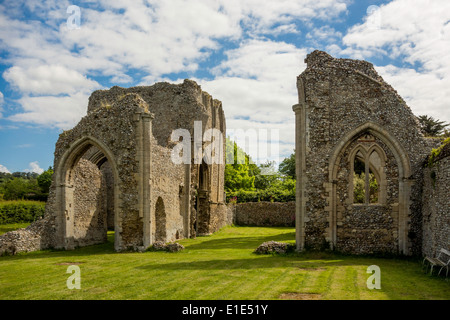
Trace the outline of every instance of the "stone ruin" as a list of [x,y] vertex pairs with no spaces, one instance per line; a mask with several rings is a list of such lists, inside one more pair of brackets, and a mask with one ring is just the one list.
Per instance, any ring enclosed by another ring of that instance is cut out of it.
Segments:
[[[343,252],[361,254],[377,252],[410,255],[418,255],[422,253],[423,213],[429,209],[422,205],[424,164],[432,148],[437,146],[435,140],[423,138],[417,119],[397,92],[378,75],[372,64],[365,61],[333,58],[325,52],[315,51],[306,57],[307,68],[298,78],[297,82],[299,103],[293,106],[296,120],[296,237],[297,249],[327,247]],[[434,226],[433,231],[442,235],[432,251],[450,247],[448,230],[450,213],[448,205],[450,197],[447,187],[442,189],[440,201],[445,203],[446,214],[439,219],[448,227]],[[355,197],[355,174],[364,177],[363,197]],[[450,176],[440,182],[448,185]]]
[[[224,151],[226,124],[221,102],[214,99],[193,81],[186,80],[181,84],[158,83],[148,87],[143,86],[125,89],[118,87],[94,92],[89,99],[87,114],[73,129],[63,132],[56,143],[53,180],[44,218],[24,230],[11,232],[2,237],[1,250],[9,252],[27,251],[51,248],[71,249],[106,242],[108,230],[115,230],[114,246],[116,251],[129,250],[144,250],[156,242],[171,242],[179,239],[211,234],[228,223],[224,191],[224,173],[225,153],[218,155],[222,161],[213,162],[195,161],[197,154],[192,152],[190,162],[177,164],[172,159],[172,151],[178,141],[171,141],[172,131],[179,129],[188,130],[190,137],[200,136],[200,140],[191,139],[188,143],[196,152],[205,150],[208,146],[202,135],[209,129],[214,128],[224,136],[216,141],[222,143]],[[193,127],[196,121],[201,124],[200,129]]]
[[[408,255],[435,254],[441,248],[450,249],[450,159],[449,144],[438,160],[435,168],[424,167],[432,148],[438,146],[439,141],[423,138],[417,119],[397,92],[378,75],[372,64],[365,61],[333,58],[325,52],[315,51],[306,57],[307,69],[297,78],[298,104],[294,105],[296,129],[296,168],[297,180],[295,205],[285,204],[282,211],[274,203],[272,210],[285,212],[276,216],[279,221],[289,221],[295,216],[296,250],[328,248],[352,254],[387,253]],[[90,97],[87,115],[72,129],[61,134],[56,144],[53,180],[44,218],[32,224],[28,228],[10,232],[0,237],[0,254],[54,248],[70,249],[105,242],[108,230],[115,230],[115,250],[142,250],[176,240],[214,232],[233,221],[233,211],[225,206],[224,171],[225,153],[219,155],[222,165],[195,161],[198,151],[205,151],[207,145],[202,141],[191,139],[188,143],[194,151],[187,163],[177,164],[171,160],[171,153],[177,143],[171,139],[172,131],[185,128],[193,138],[196,134],[195,121],[202,122],[200,137],[207,129],[216,128],[222,135],[221,142],[225,151],[225,118],[221,103],[206,93],[193,81],[186,80],[182,85],[159,83],[149,87],[119,88],[94,92]],[[261,203],[242,207],[243,211],[253,208],[251,221],[266,220]],[[364,187],[355,193],[357,176]]]

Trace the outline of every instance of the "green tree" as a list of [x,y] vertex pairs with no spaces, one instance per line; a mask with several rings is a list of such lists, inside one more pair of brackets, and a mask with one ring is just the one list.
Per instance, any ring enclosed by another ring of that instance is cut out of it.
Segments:
[[11,180],[10,180],[3,184],[1,192],[3,195],[4,200],[13,200],[22,199],[26,198],[31,195],[35,195],[40,193],[40,190],[37,184],[37,179],[31,179],[17,178],[17,177]]
[[362,204],[365,203],[365,173],[363,172],[359,174],[358,175],[355,171],[354,173],[353,180],[354,188],[354,192],[353,197],[354,195],[354,203]]
[[418,116],[419,124],[420,124],[420,128],[423,134],[428,137],[435,137],[439,136],[444,133],[444,129],[450,124],[447,124],[443,121],[438,120],[433,118],[433,117],[425,115],[420,115],[422,116]]
[[291,179],[296,179],[296,173],[295,166],[296,168],[295,161],[295,151],[294,149],[294,153],[289,156],[282,161],[279,166],[279,172],[284,175],[293,178]]
[[280,175],[278,171],[277,171],[275,167],[276,163],[273,161],[274,162],[267,161],[267,162],[258,166],[257,174],[253,175],[255,176],[255,188],[259,190],[265,190],[271,187],[272,186],[280,179]]
[[10,173],[0,172],[0,186],[4,183],[5,183],[10,180],[13,179],[13,175]]
[[251,163],[250,157],[240,148],[238,147],[236,143],[227,138],[226,141],[226,153],[227,161],[225,167],[225,191],[229,192],[241,190],[254,190],[255,186],[254,187],[255,176],[250,175],[250,168],[254,171],[257,170]]
[[49,167],[49,168],[37,177],[37,181],[38,185],[40,188],[42,193],[47,194],[49,193],[50,185],[51,187],[53,172],[54,174],[52,167]]
[[280,177],[271,187],[271,189],[276,190],[281,190],[293,192],[295,193],[296,184],[296,180],[291,178],[292,177]]

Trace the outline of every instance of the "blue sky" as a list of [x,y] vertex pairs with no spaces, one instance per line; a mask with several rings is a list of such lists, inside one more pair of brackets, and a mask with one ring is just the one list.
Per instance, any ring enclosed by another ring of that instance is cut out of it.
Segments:
[[[223,102],[228,129],[278,130],[280,138],[280,156],[285,157],[292,153],[294,145],[294,115],[291,108],[297,101],[295,77],[303,71],[305,55],[316,49],[323,50],[336,57],[362,59],[372,62],[382,77],[398,91],[416,115],[426,114],[450,123],[450,0],[403,0],[383,1],[317,0],[245,0],[158,0],[124,1],[5,0],[0,6],[0,171],[29,171],[40,172],[53,164],[54,146],[62,130],[70,129],[85,115],[89,94],[95,90],[118,86],[150,85],[160,81],[178,83],[187,78],[197,81],[204,90]],[[67,10],[73,4],[80,9],[79,28],[71,28],[75,11]]]

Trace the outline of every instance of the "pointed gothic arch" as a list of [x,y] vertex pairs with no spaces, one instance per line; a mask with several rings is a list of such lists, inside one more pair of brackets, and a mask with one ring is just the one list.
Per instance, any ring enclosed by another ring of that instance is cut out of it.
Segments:
[[75,245],[74,236],[75,203],[74,188],[75,168],[82,157],[86,154],[88,150],[94,147],[98,150],[88,156],[87,160],[99,168],[108,161],[112,172],[113,184],[113,199],[114,223],[115,237],[114,246],[116,250],[121,247],[121,242],[119,222],[120,210],[118,193],[119,177],[116,163],[114,155],[109,150],[109,148],[97,139],[91,136],[84,136],[75,141],[63,154],[55,166],[56,197],[57,211],[56,213],[59,242],[61,247],[67,250],[74,249]]
[[167,237],[166,226],[166,212],[164,202],[162,198],[158,197],[155,207],[155,241],[160,241],[165,242]]
[[[398,182],[398,224],[397,228],[398,232],[398,252],[405,254],[409,254],[407,221],[409,213],[410,192],[412,181],[410,180],[411,172],[411,168],[408,154],[402,146],[392,134],[377,124],[369,121],[350,131],[341,138],[336,145],[330,157],[329,164],[329,180],[331,187],[328,198],[330,219],[329,228],[327,229],[328,237],[333,247],[336,247],[337,241],[337,208],[338,204],[336,183],[339,167],[339,163],[343,153],[354,140],[354,138],[363,133],[368,133],[379,139],[383,142],[393,155],[397,164],[399,177]],[[376,150],[381,157],[385,156],[381,148],[374,146],[365,152],[368,153]],[[349,157],[354,157],[360,148],[355,147]],[[385,194],[386,185],[383,182],[381,194]],[[386,199],[382,197],[381,201],[384,203]]]

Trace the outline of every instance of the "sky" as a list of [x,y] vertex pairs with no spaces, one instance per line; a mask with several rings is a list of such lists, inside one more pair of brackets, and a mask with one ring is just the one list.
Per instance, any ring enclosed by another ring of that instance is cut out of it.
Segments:
[[229,131],[241,129],[278,134],[280,160],[293,152],[295,137],[293,105],[297,103],[296,78],[305,68],[304,60],[307,54],[317,49],[325,51],[337,58],[363,59],[371,62],[384,80],[395,88],[416,115],[427,115],[450,123],[450,0],[404,0],[382,1],[320,0],[144,0],[123,1],[7,0],[0,2],[0,172],[26,171],[39,173],[53,165],[53,153],[59,134],[75,126],[86,113],[88,98],[93,91],[114,86],[128,87],[153,84],[161,81],[179,83],[188,78],[195,81],[216,99],[222,101]]

